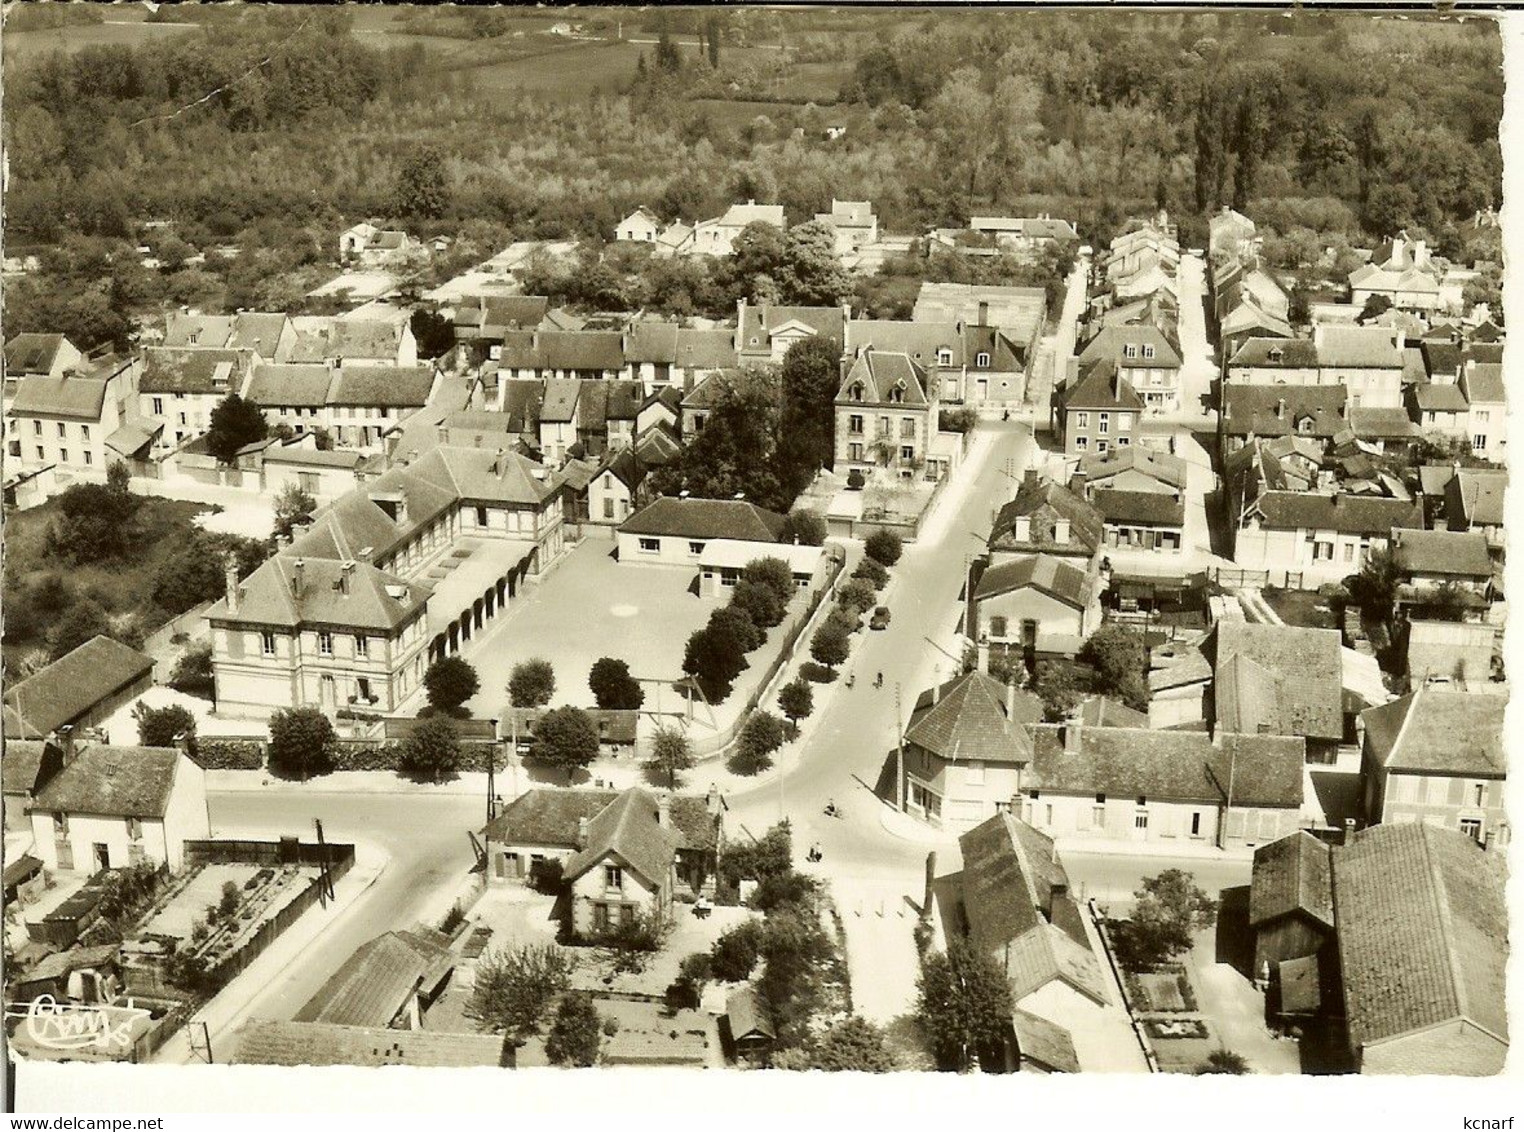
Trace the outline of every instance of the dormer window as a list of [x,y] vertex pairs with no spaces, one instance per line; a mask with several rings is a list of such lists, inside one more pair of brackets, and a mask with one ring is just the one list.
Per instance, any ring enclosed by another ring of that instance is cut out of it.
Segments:
[[860,383],[854,383],[849,390],[849,395],[851,400],[857,402],[862,402],[864,399],[864,386]]
[[1144,359],[1151,359],[1155,357],[1155,347],[1151,344],[1144,344],[1142,348],[1142,355]]
[[986,352],[979,352],[976,356],[976,368],[985,369],[989,368],[990,362],[990,355]]
[[944,366],[949,366],[953,364],[953,354],[951,349],[946,347],[938,348],[937,357],[938,364]]
[[1134,359],[1138,357],[1138,345],[1129,343],[1124,345],[1123,352],[1124,358],[1130,359]]
[[903,382],[899,382],[889,391],[889,399],[891,403],[903,403],[905,391],[905,386]]

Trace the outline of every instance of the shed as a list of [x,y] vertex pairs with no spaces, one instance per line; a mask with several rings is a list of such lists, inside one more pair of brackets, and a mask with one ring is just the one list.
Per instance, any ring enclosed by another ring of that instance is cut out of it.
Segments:
[[777,1038],[768,1003],[755,986],[749,984],[734,992],[727,998],[725,1015],[732,1043],[738,1055],[762,1054],[770,1050]]

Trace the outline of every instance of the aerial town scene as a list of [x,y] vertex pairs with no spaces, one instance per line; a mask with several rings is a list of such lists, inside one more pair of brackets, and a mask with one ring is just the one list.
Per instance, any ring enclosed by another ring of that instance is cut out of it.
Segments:
[[4,1044],[12,1061],[242,1066],[565,1068],[1071,1074],[1496,1076],[1507,1058],[1504,580],[1503,42],[1496,19],[1293,11],[127,5],[30,3],[4,13],[3,524]]

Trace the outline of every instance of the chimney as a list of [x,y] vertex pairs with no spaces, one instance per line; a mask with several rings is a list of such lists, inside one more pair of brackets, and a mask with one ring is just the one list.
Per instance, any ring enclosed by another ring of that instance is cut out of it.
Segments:
[[977,326],[984,327],[988,325],[989,305],[987,301],[981,300],[978,304],[978,319]]
[[1421,268],[1426,266],[1428,262],[1428,249],[1425,240],[1416,240],[1412,249],[1412,254],[1413,266],[1416,268]]
[[657,819],[659,826],[665,829],[671,827],[671,816],[670,812],[671,800],[670,795],[664,794],[658,797],[657,810]]
[[933,887],[936,870],[937,855],[934,850],[928,852],[926,859],[924,894],[921,915],[922,919],[929,921],[932,912],[933,898]]
[[1404,231],[1393,238],[1389,262],[1390,266],[1402,267],[1406,244]]
[[1321,351],[1324,346],[1324,342],[1326,327],[1324,323],[1315,323],[1313,327],[1313,343],[1316,351]]
[[579,850],[585,848],[588,842],[589,830],[589,820],[585,817],[578,818],[578,825],[576,837],[576,845]]
[[990,648],[987,636],[981,636],[976,648],[976,671],[988,672],[989,666]]
[[496,476],[502,476],[505,470],[504,458],[506,454],[504,449],[500,447],[496,451],[491,466],[491,473]]
[[225,584],[226,600],[229,613],[235,614],[239,612],[241,595],[240,590],[236,558],[230,554],[225,557]]
[[1285,419],[1286,403],[1285,398],[1277,398],[1275,413],[1277,419]]
[[721,813],[723,802],[715,783],[711,783],[706,798],[706,809],[711,818],[717,818]]
[[931,693],[931,701],[933,706],[937,705],[940,700],[941,684],[939,668],[935,673]]
[[1398,325],[1395,329],[1395,347],[1399,352],[1405,349],[1406,345],[1406,332],[1404,326]]
[[1066,518],[1059,518],[1055,520],[1054,529],[1054,542],[1058,544],[1067,544],[1070,540],[1070,520]]
[[1008,719],[1014,719],[1016,700],[1017,686],[1014,678],[1008,678],[1006,689],[1006,715]]
[[74,731],[73,726],[65,724],[57,728],[54,734],[55,741],[60,750],[63,764],[67,767],[73,760],[75,752]]
[[351,560],[345,560],[341,565],[339,580],[339,589],[342,595],[347,596],[351,593],[353,575],[355,568],[355,563]]
[[1031,535],[1031,524],[1030,517],[1026,516],[1018,516],[1015,521],[1015,526],[1014,533],[1016,541],[1021,542],[1025,542],[1030,541]]
[[292,580],[291,585],[293,597],[299,599],[303,596],[304,584],[304,559],[296,558],[292,565]]
[[1081,746],[1082,725],[1077,708],[1075,712],[1063,725],[1063,744],[1066,754],[1077,754]]

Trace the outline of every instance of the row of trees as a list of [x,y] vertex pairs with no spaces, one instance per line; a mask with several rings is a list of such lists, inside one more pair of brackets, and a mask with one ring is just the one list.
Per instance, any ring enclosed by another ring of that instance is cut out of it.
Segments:
[[776,558],[761,558],[746,564],[727,605],[715,609],[704,627],[691,634],[685,647],[682,671],[697,684],[710,703],[721,702],[728,696],[736,678],[749,666],[745,655],[764,644],[768,630],[782,622],[795,591],[792,573],[786,562]]
[[838,590],[837,605],[816,630],[810,642],[810,655],[823,669],[807,669],[804,674],[807,678],[825,680],[834,679],[834,669],[845,662],[850,652],[852,634],[861,628],[862,616],[875,605],[878,593],[888,582],[889,568],[897,562],[902,552],[901,538],[892,531],[877,530],[865,540],[866,558],[854,571],[851,579]]

